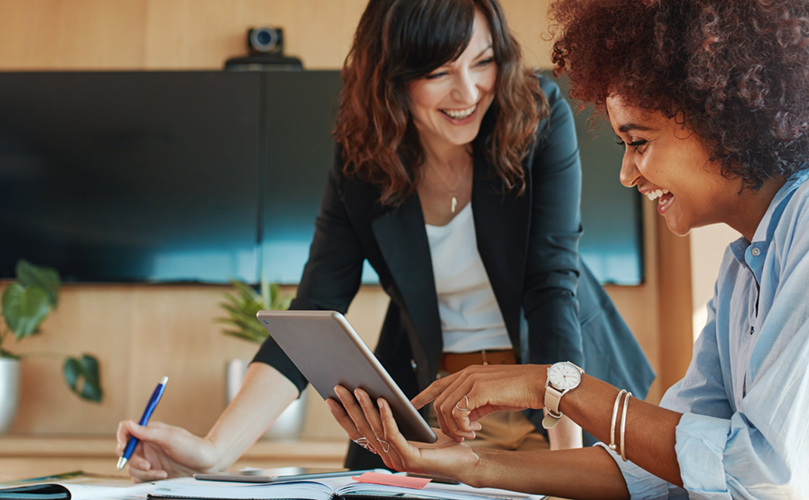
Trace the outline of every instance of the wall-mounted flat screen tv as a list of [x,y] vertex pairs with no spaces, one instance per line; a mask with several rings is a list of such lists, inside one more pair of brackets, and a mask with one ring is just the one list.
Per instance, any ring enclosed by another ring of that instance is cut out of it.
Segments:
[[[20,258],[58,269],[67,282],[173,282],[226,283],[231,277],[256,284],[261,269],[272,282],[297,284],[307,257],[326,176],[334,157],[331,133],[341,85],[339,71],[288,71],[246,72],[194,71],[190,72],[46,72],[0,73],[0,279],[14,277],[14,266]],[[642,280],[642,246],[639,197],[616,182],[621,153],[609,133],[593,141],[586,137],[585,117],[579,117],[584,177],[582,216],[585,229],[580,251],[602,281],[634,285]],[[363,282],[376,283],[377,277],[366,263]]]

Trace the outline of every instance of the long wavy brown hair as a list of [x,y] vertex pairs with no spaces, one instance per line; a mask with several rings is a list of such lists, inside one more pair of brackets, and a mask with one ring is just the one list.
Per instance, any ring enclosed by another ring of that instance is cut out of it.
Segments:
[[726,177],[740,179],[743,188],[759,188],[765,180],[778,176],[787,177],[804,168],[809,160],[809,2],[801,0],[558,0],[551,5],[552,28],[558,35],[552,56],[558,72],[568,73],[572,96],[595,104],[603,110],[608,96],[615,94],[631,105],[680,119],[697,134],[711,155],[711,160],[719,162]]
[[495,168],[507,189],[524,189],[525,173],[521,163],[533,142],[539,121],[547,115],[547,102],[534,75],[523,66],[520,46],[509,32],[502,9],[497,0],[370,0],[356,30],[353,45],[345,62],[342,74],[344,83],[333,137],[341,148],[344,173],[379,187],[383,205],[398,205],[414,192],[421,178],[424,155],[411,114],[407,84],[458,58],[463,52],[471,39],[476,8],[483,13],[491,29],[494,57],[498,70],[494,100],[484,119],[473,147],[480,148]]

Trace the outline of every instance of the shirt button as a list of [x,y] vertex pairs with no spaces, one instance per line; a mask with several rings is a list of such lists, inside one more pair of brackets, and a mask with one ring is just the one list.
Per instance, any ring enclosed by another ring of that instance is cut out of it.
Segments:
[[753,247],[751,250],[751,252],[752,256],[756,257],[760,255],[760,249],[757,247]]
[[417,372],[418,366],[415,360],[416,359],[411,359],[410,362],[411,367],[413,371],[413,372]]

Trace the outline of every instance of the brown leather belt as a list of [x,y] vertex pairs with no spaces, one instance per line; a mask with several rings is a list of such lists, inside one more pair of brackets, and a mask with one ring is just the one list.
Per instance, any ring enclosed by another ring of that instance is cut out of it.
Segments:
[[439,370],[448,373],[455,373],[469,366],[474,365],[516,364],[516,357],[513,349],[505,350],[485,350],[466,353],[443,353],[439,365]]

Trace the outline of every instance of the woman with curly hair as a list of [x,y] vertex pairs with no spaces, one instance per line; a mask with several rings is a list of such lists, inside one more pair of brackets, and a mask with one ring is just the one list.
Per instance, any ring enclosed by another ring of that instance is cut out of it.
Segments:
[[[645,394],[653,377],[645,357],[599,284],[578,259],[577,246],[580,235],[580,165],[572,113],[553,82],[528,72],[522,64],[520,48],[509,32],[497,0],[371,0],[361,19],[343,71],[344,84],[335,131],[337,153],[322,203],[309,258],[292,308],[345,311],[359,288],[364,260],[372,265],[391,301],[376,350],[377,358],[410,398],[444,373],[452,373],[474,363],[545,363],[570,359],[595,375]],[[132,478],[146,480],[228,468],[308,383],[274,341],[268,338],[251,364],[240,392],[204,439],[158,422],[143,428],[128,420],[119,425],[119,454],[131,433],[142,443],[129,462]],[[548,448],[548,441],[536,430],[543,413],[493,415],[483,422],[487,446],[515,449]],[[568,421],[552,431],[549,444],[556,449],[581,446],[581,431]],[[352,443],[346,463],[351,469],[383,466],[381,458]],[[380,447],[374,442],[358,441],[372,450]]]
[[[398,432],[387,404],[358,393],[359,405],[347,405],[348,415],[331,405],[349,435],[378,435],[392,444],[385,463],[398,469],[425,471],[456,478],[471,484],[538,492],[570,498],[807,498],[809,490],[809,371],[809,81],[809,3],[799,0],[560,0],[552,3],[551,16],[559,33],[552,52],[557,71],[569,74],[571,94],[604,110],[625,151],[620,173],[621,183],[657,200],[657,210],[672,231],[683,236],[695,227],[722,222],[737,230],[742,236],[727,248],[709,307],[708,321],[695,344],[692,361],[684,378],[668,390],[658,407],[633,397],[631,393],[582,373],[570,364],[473,367],[438,381],[413,400],[417,407],[433,400],[443,434],[437,447],[407,443]],[[480,429],[480,418],[495,411],[545,407],[552,416],[566,415],[603,442],[591,449],[516,453],[469,448],[461,442]]]

